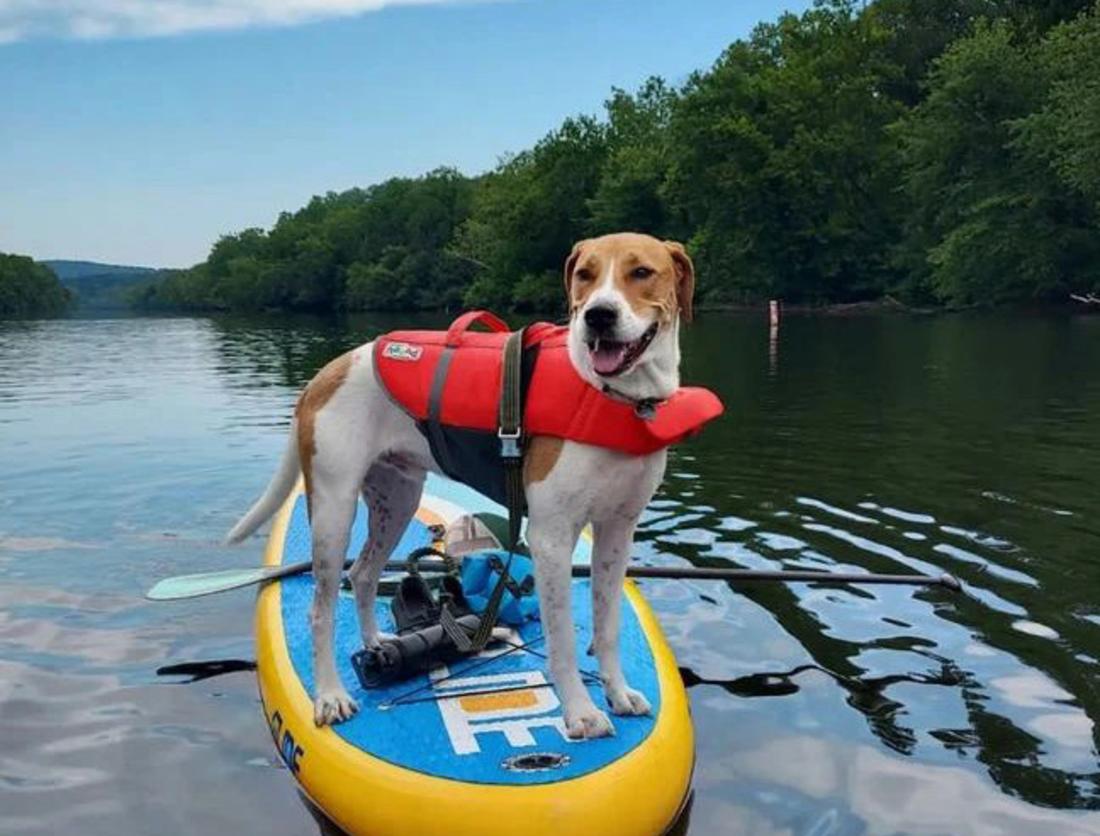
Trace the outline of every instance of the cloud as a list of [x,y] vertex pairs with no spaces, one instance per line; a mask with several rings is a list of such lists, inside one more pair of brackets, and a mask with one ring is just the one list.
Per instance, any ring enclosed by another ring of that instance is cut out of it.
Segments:
[[392,6],[443,4],[456,0],[0,0],[0,44],[35,37],[65,37],[83,39],[161,36],[200,31],[234,29],[252,26],[286,26],[320,19],[356,15]]

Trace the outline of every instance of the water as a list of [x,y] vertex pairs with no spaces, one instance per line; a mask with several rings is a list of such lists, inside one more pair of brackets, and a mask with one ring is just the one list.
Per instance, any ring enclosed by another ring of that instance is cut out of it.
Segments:
[[[645,583],[684,671],[699,735],[690,833],[785,833],[1100,834],[1100,560],[1100,318],[997,316],[787,318],[774,346],[761,318],[710,315],[685,332],[685,378],[717,389],[729,407],[728,418],[673,454],[666,483],[640,525],[636,556],[649,562],[957,573],[970,595],[903,588]],[[316,833],[318,826],[277,763],[248,670],[195,682],[155,675],[160,665],[200,660],[252,658],[251,595],[246,592],[176,604],[147,604],[141,593],[162,576],[258,563],[262,539],[228,550],[217,541],[265,483],[279,457],[295,392],[327,358],[405,320],[135,319],[0,323],[0,834]]]

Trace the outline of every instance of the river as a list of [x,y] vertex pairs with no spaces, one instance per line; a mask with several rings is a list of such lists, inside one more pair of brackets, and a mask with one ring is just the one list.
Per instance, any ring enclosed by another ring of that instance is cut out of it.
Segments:
[[[684,332],[684,379],[718,391],[728,415],[672,454],[666,481],[640,524],[635,552],[639,561],[765,568],[955,572],[968,594],[906,588],[650,581],[643,584],[683,668],[698,734],[694,800],[686,829],[692,834],[1100,834],[1100,317],[1018,314],[789,316],[774,340],[758,315],[706,314]],[[253,658],[249,591],[172,604],[147,604],[143,590],[168,575],[256,564],[263,539],[230,550],[220,537],[263,487],[279,457],[296,392],[329,357],[411,318],[367,316],[336,321],[304,318],[122,318],[0,323],[0,834],[304,834],[319,828],[278,763],[248,670],[195,681],[156,675],[163,664]]]

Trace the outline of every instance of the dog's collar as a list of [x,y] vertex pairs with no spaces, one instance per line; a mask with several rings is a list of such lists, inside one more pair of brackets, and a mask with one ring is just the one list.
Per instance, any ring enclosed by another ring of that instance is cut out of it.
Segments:
[[650,420],[655,417],[657,406],[661,404],[664,399],[658,398],[634,398],[616,389],[605,382],[602,386],[603,393],[632,405],[637,416],[643,420]]

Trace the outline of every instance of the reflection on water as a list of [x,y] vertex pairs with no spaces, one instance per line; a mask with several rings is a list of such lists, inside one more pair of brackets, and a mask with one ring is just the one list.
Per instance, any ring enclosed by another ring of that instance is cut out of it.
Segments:
[[[668,479],[639,526],[636,554],[643,562],[842,570],[953,572],[967,584],[968,595],[895,587],[645,582],[689,684],[698,735],[698,762],[690,833],[1100,833],[1099,718],[1100,444],[1100,318],[948,317],[787,318],[773,341],[765,318],[710,315],[685,332],[685,378],[717,389],[730,408],[726,419],[671,456]],[[249,670],[252,598],[247,592],[177,604],[146,604],[140,593],[163,575],[254,564],[262,541],[234,551],[219,546],[219,538],[268,478],[280,452],[294,393],[325,360],[387,328],[421,322],[369,316],[337,323],[296,319],[150,319],[0,324],[0,833],[306,833],[318,826],[275,761]],[[196,660],[229,660],[218,665],[174,667]]]
[[887,746],[902,754],[911,754],[916,743],[915,731],[898,722],[907,713],[904,704],[887,696],[887,688],[902,683],[911,683],[954,686],[962,685],[961,677],[953,667],[945,662],[940,672],[921,674],[899,674],[877,677],[849,678],[812,664],[804,664],[788,671],[755,673],[729,680],[709,680],[686,668],[681,671],[688,688],[700,685],[716,685],[736,697],[764,697],[787,696],[800,691],[797,675],[813,671],[833,679],[837,685],[848,692],[847,703],[865,715],[872,731]]

